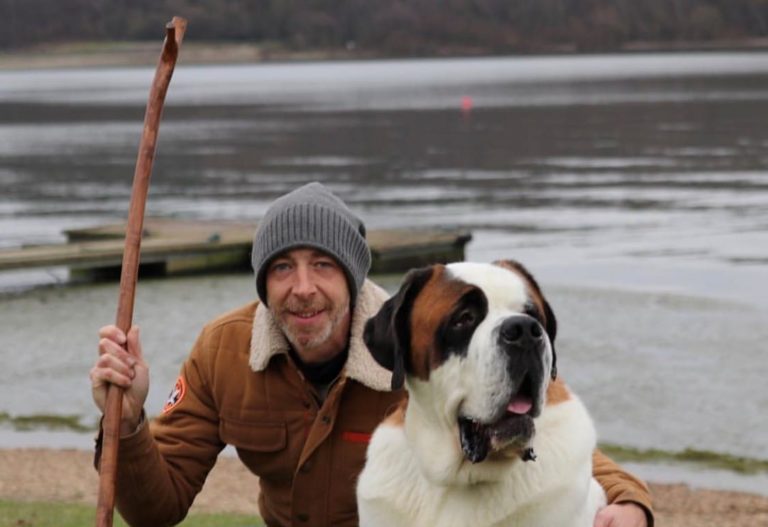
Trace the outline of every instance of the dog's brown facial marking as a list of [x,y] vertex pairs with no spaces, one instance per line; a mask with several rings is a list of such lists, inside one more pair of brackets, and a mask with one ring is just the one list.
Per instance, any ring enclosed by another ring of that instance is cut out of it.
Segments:
[[451,355],[465,353],[473,332],[487,314],[487,301],[481,289],[449,275],[445,266],[439,264],[433,266],[412,271],[406,276],[398,292],[383,305],[379,312],[366,323],[363,339],[375,360],[383,367],[393,372],[392,389],[398,389],[403,386],[405,372],[420,380],[428,380],[431,372],[438,368]]
[[377,363],[386,369],[392,372],[391,386],[393,390],[401,389],[404,383],[406,369],[411,370],[410,348],[412,339],[411,332],[411,315],[414,303],[426,284],[433,280],[433,275],[444,271],[443,266],[439,265],[412,270],[408,273],[402,283],[399,290],[393,297],[386,301],[376,315],[369,319],[366,323],[363,335],[363,340]]
[[[431,278],[425,285],[413,305],[410,317],[411,336],[410,357],[410,373],[423,380],[428,380],[431,371],[436,369],[453,353],[462,353],[462,345],[466,345],[471,337],[471,331],[481,322],[486,310],[483,299],[476,299],[475,296],[482,296],[477,287],[450,277],[446,271],[445,266],[436,266]],[[466,339],[462,339],[461,332],[466,332]]]

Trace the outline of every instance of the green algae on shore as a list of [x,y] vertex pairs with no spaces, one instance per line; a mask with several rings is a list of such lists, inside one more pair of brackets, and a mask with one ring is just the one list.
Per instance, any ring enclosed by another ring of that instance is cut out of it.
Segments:
[[5,412],[0,412],[0,424],[8,423],[18,431],[27,431],[39,429],[56,430],[67,430],[77,432],[91,432],[97,430],[97,425],[90,426],[82,424],[78,415],[63,415],[39,414],[24,416],[12,416]]
[[745,457],[722,453],[687,448],[681,451],[667,451],[659,449],[642,449],[606,443],[600,445],[600,449],[607,455],[618,461],[643,462],[679,462],[693,464],[713,469],[721,469],[743,474],[754,474],[768,472],[768,460]]

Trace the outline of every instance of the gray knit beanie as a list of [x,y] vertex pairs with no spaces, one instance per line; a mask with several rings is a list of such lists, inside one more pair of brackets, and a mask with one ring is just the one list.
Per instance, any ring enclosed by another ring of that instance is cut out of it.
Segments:
[[266,274],[270,261],[284,251],[300,247],[308,247],[320,250],[335,258],[344,270],[346,275],[353,305],[371,264],[371,254],[365,238],[366,230],[362,221],[348,209],[344,202],[318,181],[303,186],[277,199],[268,209],[255,234],[252,253],[252,265],[256,275],[256,284],[258,296],[263,303],[267,305]]

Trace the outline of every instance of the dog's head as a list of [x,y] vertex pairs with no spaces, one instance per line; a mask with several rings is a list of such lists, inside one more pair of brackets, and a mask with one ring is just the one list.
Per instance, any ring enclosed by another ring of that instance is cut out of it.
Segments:
[[411,399],[438,409],[434,412],[453,427],[457,427],[462,450],[466,458],[476,464],[495,452],[521,452],[534,436],[534,420],[542,410],[549,380],[556,376],[554,343],[557,327],[553,312],[532,275],[519,262],[501,261],[494,264],[457,263],[445,266],[437,265],[412,271],[406,277],[398,292],[367,323],[364,334],[365,343],[378,363],[393,372],[392,388],[401,388],[407,375]]

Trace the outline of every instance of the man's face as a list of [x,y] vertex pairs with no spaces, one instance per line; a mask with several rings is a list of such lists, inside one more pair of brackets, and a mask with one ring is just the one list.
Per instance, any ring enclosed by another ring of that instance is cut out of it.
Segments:
[[282,331],[305,363],[316,363],[328,360],[344,350],[347,345],[350,322],[350,296],[345,274],[336,260],[323,252],[308,248],[300,248],[285,252],[271,261],[266,274],[267,302],[274,318]]

